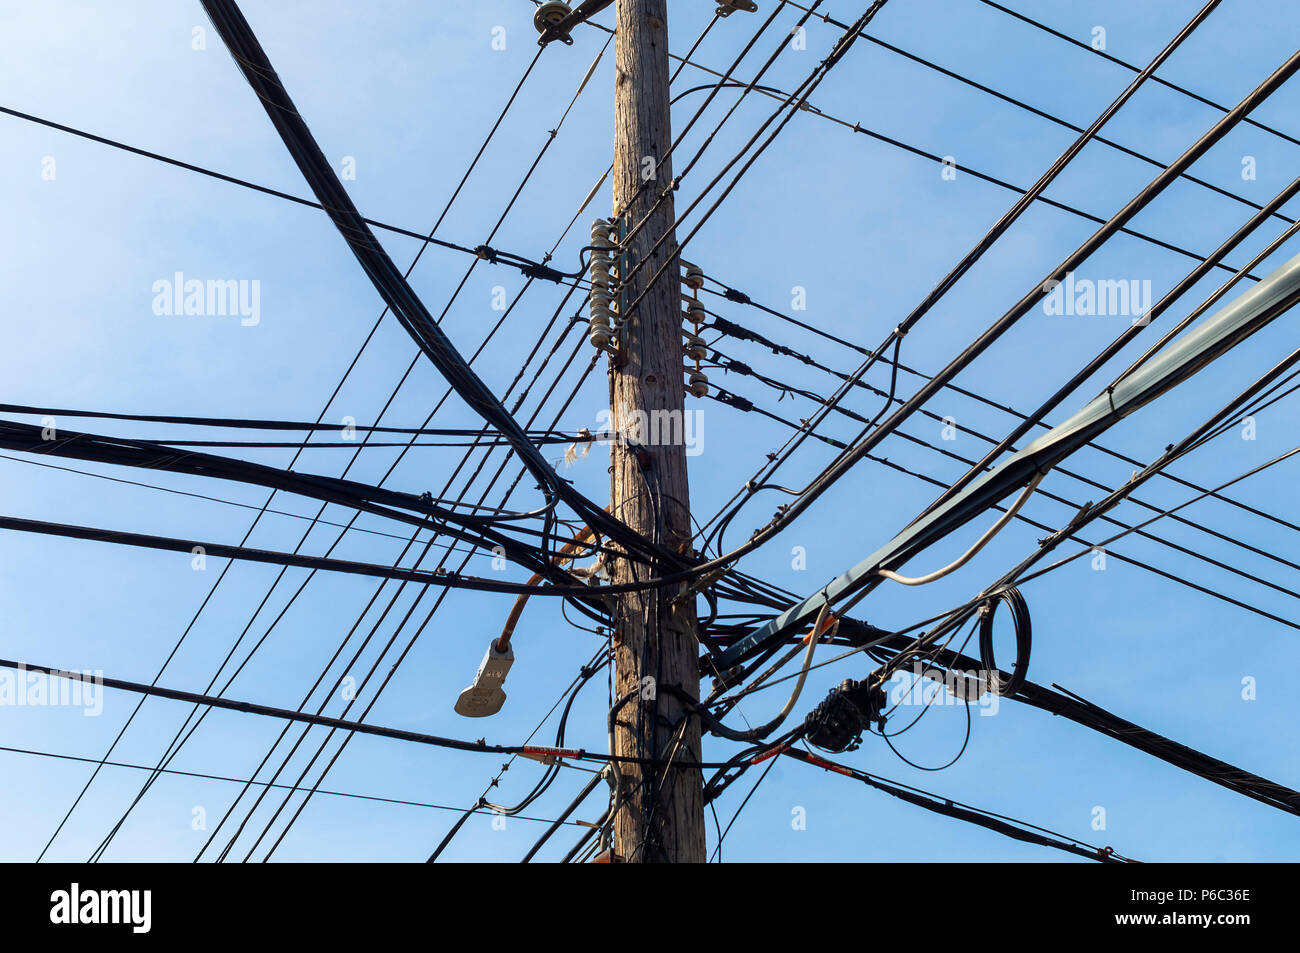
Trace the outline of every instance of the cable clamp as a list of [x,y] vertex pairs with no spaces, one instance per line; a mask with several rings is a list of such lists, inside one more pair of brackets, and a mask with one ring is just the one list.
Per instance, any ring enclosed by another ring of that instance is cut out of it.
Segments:
[[549,765],[554,764],[559,760],[566,758],[579,759],[585,757],[585,750],[579,749],[568,749],[539,746],[523,746],[520,752],[521,756]]
[[1106,393],[1111,412],[1117,418],[1121,417],[1115,405],[1113,397],[1115,386],[1115,382],[1106,387]]
[[521,273],[528,278],[548,280],[558,284],[566,277],[564,273],[540,263],[532,263],[519,266]]
[[699,591],[711,585],[724,575],[728,567],[718,567],[684,586],[671,601],[673,607],[678,608]]

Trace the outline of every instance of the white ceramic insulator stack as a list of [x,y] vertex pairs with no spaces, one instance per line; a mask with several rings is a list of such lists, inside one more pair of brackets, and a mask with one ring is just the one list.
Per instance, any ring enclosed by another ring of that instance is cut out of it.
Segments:
[[687,287],[697,291],[703,287],[704,281],[704,275],[700,267],[682,259],[681,264],[683,270],[682,283]]
[[709,386],[708,378],[702,370],[695,370],[690,374],[689,379],[688,389],[691,394],[696,397],[703,397],[707,395]]
[[688,359],[699,362],[707,358],[707,350],[704,340],[692,329],[697,329],[704,323],[706,316],[702,304],[691,299],[683,316],[688,325],[683,328],[684,343],[684,352]]
[[611,270],[614,246],[610,236],[614,226],[608,220],[598,219],[593,223],[591,234],[592,250],[588,274],[591,282],[590,297],[589,342],[598,349],[605,350],[610,349],[613,325]]
[[[706,320],[707,314],[702,303],[697,298],[687,299],[684,318],[691,329],[683,328],[684,342],[683,349],[686,357],[697,364],[707,358],[707,348],[703,339],[694,329],[698,329]],[[698,366],[689,375],[687,389],[694,397],[704,397],[708,392],[708,377]],[[683,261],[683,283],[697,292],[703,283],[703,273],[698,267]]]

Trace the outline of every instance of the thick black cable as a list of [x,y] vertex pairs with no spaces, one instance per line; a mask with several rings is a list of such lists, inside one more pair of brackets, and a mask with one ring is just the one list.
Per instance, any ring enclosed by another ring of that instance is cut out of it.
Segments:
[[962,804],[940,796],[901,786],[896,782],[889,782],[853,768],[792,748],[786,748],[779,753],[817,767],[853,778],[892,796],[939,814],[968,822],[997,832],[1014,839],[1041,846],[1050,847],[1103,863],[1120,863],[1128,860],[1109,848],[1096,848],[1076,840],[1027,823]]
[[[592,528],[638,552],[644,544],[637,534],[589,500],[556,474],[489,388],[465,362],[371,232],[314,139],[234,0],[202,0],[203,6],[305,178],[381,296],[425,354],[466,403],[511,442],[516,452],[542,486],[573,508]],[[672,553],[659,553],[671,565],[679,560]]]
[[[1300,792],[1249,772],[1123,719],[1056,686],[1047,688],[1027,680],[1011,698],[1111,737],[1136,749],[1233,791],[1294,815],[1300,816]],[[980,669],[980,660],[945,650],[939,650],[931,662],[951,670],[971,671]],[[892,638],[882,643],[882,649],[895,650],[903,647],[906,639]]]
[[[474,170],[479,160],[514,102],[536,63],[536,56],[519,80],[479,149],[473,161],[471,162],[451,198],[446,204],[434,225],[426,236],[422,236],[422,242],[406,272],[408,276],[419,262],[438,228],[450,211],[455,199]],[[317,423],[320,423],[373,338],[389,310],[386,306],[370,329],[358,350],[351,360],[317,418]],[[154,683],[159,679],[178,651],[210,600],[224,580],[228,571],[234,564],[233,560],[226,563],[221,572],[191,620],[174,645],[167,658],[154,677]],[[41,853],[43,857],[98,775],[99,770],[97,767],[88,779],[49,839]],[[106,759],[133,722],[145,700],[145,695],[141,698],[105,754]],[[244,535],[241,544],[247,543],[262,516],[260,512]],[[414,368],[417,359],[413,360],[398,385],[399,389]],[[264,511],[274,497],[274,489],[263,506]],[[395,389],[385,406],[385,412],[396,395]],[[305,533],[300,541],[299,546],[306,542],[309,534]],[[325,508],[324,503],[316,516],[322,516]],[[232,654],[237,649],[239,642],[230,650]],[[65,131],[81,134],[77,130],[65,129]],[[299,455],[295,454],[290,466],[297,460]],[[210,684],[215,684],[216,674]],[[355,516],[348,526],[352,526]],[[268,589],[267,598],[271,595]],[[249,626],[254,621],[250,619]],[[533,279],[530,275],[529,282]]]
[[[437,599],[417,628],[404,645],[400,653],[389,668],[370,701],[360,716],[365,719],[370,712],[423,631],[432,619],[446,594],[446,589],[439,592]],[[424,594],[422,591],[416,601],[407,611],[405,616],[366,675],[361,685],[367,684],[377,671],[382,660],[386,655],[389,648],[393,645]],[[263,862],[269,860],[309,803],[313,792],[309,791],[304,799],[298,806],[264,856]],[[339,746],[321,772],[315,784],[321,784],[355,735],[346,734]],[[582,376],[556,415],[565,412],[570,404],[576,397],[578,389],[595,366],[596,359],[593,355]],[[324,751],[333,734],[332,730],[321,743],[311,760],[300,776],[300,781],[312,767],[317,759]],[[257,842],[269,832],[275,818],[288,803],[287,797],[282,802],[280,807],[265,827]],[[505,496],[512,494],[519,481],[517,476],[515,481],[507,491]],[[543,406],[556,385],[552,387],[542,399]],[[584,345],[580,339],[571,360]],[[495,477],[483,494],[484,498],[495,483]],[[505,462],[498,469],[498,477],[504,470]],[[252,851],[256,846],[256,842],[246,857],[251,856]],[[480,465],[480,472],[486,461],[486,457]],[[305,739],[306,732],[301,736]],[[536,413],[540,413],[540,407]]]
[[[352,628],[337,649],[336,649],[334,654],[326,664],[320,676],[304,698],[299,707],[300,711],[310,700],[311,696],[324,678],[328,673],[329,670],[342,652],[352,635],[360,624],[366,613],[368,613],[371,607],[382,591],[382,584],[370,598],[370,602],[366,606],[358,620],[354,623]],[[165,757],[169,760],[174,757],[185,743],[193,734],[206,715],[206,710],[203,715],[200,715],[199,719],[184,738],[180,738],[178,732],[178,739],[174,739],[173,743],[174,749]],[[242,797],[243,791],[240,792],[240,793],[222,818],[221,821],[213,831],[209,838],[209,844],[219,831],[221,827],[234,809]],[[357,652],[352,661],[345,667],[345,671],[352,666],[369,643],[369,639],[373,637],[374,633],[378,626],[383,620],[383,616],[381,616],[380,620],[372,630],[370,634],[362,644],[361,648],[357,650]],[[240,667],[241,668],[251,660],[253,654],[261,644],[270,634],[278,622],[280,617],[278,617],[271,625],[264,634],[261,641],[252,649]],[[500,326],[501,322],[505,319],[506,315],[502,315],[502,318],[498,322],[496,327],[489,334],[479,349],[475,352],[474,358],[477,358],[488,341]],[[263,761],[254,772],[254,778],[256,774],[270,757],[274,751],[275,747],[284,736],[286,732],[282,731],[280,738],[277,738],[275,743],[272,748],[264,758]],[[310,574],[300,585],[290,600],[290,605],[298,597],[306,586],[310,581],[312,577]],[[409,548],[416,542],[416,537],[413,535],[410,540],[407,541],[406,546],[395,562],[395,565],[400,563],[401,560]],[[394,462],[390,467],[384,478],[386,480],[389,475],[393,472],[400,461],[400,456],[399,460]],[[451,483],[459,472],[460,468],[458,466],[456,470],[448,480],[446,489],[450,489]],[[562,301],[560,307],[556,309],[555,315],[552,319],[552,323],[557,319],[564,305]],[[441,405],[441,400],[430,413],[429,418],[430,420],[434,416]],[[427,553],[433,542],[432,539],[425,544],[425,553]],[[228,686],[238,674],[238,669],[227,682]],[[446,554],[443,557],[443,561],[450,557],[452,550],[448,550]],[[525,363],[524,366],[526,368],[531,361],[531,354],[529,358]],[[385,616],[392,607],[392,601],[387,609],[385,611]],[[111,831],[109,837],[105,839],[104,846],[106,846],[109,839],[112,835]],[[335,546],[342,539],[342,535],[340,535],[339,539],[335,541]],[[324,711],[324,707],[323,703],[321,707],[318,711],[318,713]],[[444,395],[443,400],[452,392],[448,390],[447,394]],[[399,382],[398,388],[400,388],[402,382]],[[249,785],[246,785],[244,789],[246,791]],[[567,294],[572,294],[572,289],[571,291]],[[566,302],[568,296],[566,293]],[[536,353],[536,347],[533,352]],[[518,379],[517,377],[515,383],[517,383]],[[441,568],[441,562],[438,567]],[[182,731],[184,730],[184,726],[182,726]],[[512,383],[511,388],[515,385]],[[521,376],[523,372],[521,368]],[[263,790],[263,795],[266,793]],[[508,309],[507,314],[510,313]],[[548,325],[548,331],[550,326]],[[418,361],[418,355],[416,359]],[[283,609],[281,615],[283,615]],[[119,827],[121,822],[119,821]],[[417,560],[418,565],[419,560]],[[335,687],[337,690],[337,685]]]

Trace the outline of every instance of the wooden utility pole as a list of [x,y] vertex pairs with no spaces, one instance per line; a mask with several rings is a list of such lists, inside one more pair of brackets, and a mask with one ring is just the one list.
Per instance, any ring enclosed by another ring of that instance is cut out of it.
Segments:
[[[627,525],[672,551],[689,552],[691,536],[685,433],[681,295],[671,191],[671,166],[666,157],[671,141],[666,0],[617,0],[613,204],[620,237],[650,215],[621,252],[620,271],[631,278],[618,295],[623,307],[638,298],[665,260],[674,262],[631,313],[622,313],[618,355],[611,363],[611,412],[619,433],[639,435],[642,451],[616,441],[611,443],[611,511]],[[633,695],[618,711],[614,750],[621,756],[699,763],[701,754],[699,719],[686,719],[683,704],[663,688],[676,685],[698,699],[698,646],[693,598],[674,606],[678,586],[632,593],[618,597],[614,638],[617,698]],[[702,776],[698,769],[668,769],[623,764],[613,849],[619,860],[635,862],[704,862],[705,852]],[[619,560],[614,579],[622,583],[648,574]],[[646,260],[665,233],[658,251]]]

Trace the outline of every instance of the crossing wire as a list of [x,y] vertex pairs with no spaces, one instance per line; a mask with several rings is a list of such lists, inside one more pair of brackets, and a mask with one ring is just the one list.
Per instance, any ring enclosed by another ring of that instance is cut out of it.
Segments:
[[[502,108],[479,149],[435,223],[424,238],[431,240],[450,210],[454,202],[521,91],[541,54],[541,50],[530,62]],[[315,424],[320,424],[355,368],[388,313],[387,305],[372,326],[323,406]],[[161,678],[200,616],[224,580],[234,562],[230,560],[222,569],[218,577],[154,677],[154,682]],[[42,859],[81,801],[99,773],[97,768],[87,780],[52,833],[37,859]],[[105,760],[109,757],[143,706],[146,696],[142,696],[105,753]],[[428,245],[426,241],[421,244],[405,274],[409,276],[422,257]],[[246,545],[262,516],[260,511],[244,535],[240,545]],[[263,510],[270,505],[276,493],[272,492],[263,505]],[[292,467],[298,458],[296,453],[288,467]],[[323,505],[316,518],[323,516]],[[149,153],[150,158],[160,158]]]

